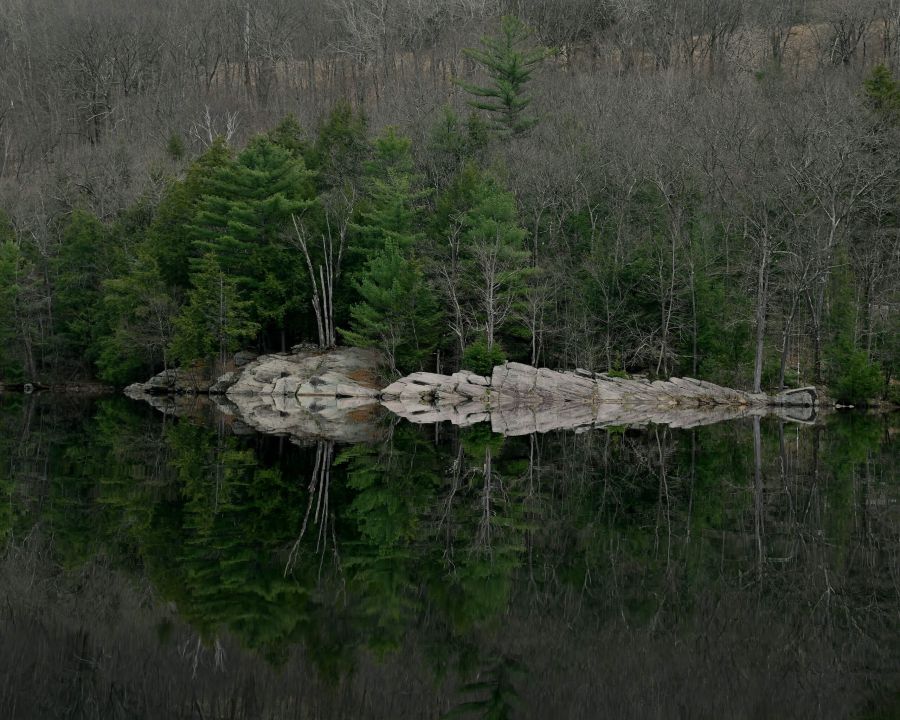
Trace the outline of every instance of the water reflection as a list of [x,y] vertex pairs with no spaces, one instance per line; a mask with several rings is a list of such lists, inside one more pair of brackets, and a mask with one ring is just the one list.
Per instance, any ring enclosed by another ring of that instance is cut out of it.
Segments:
[[811,427],[758,418],[686,430],[663,427],[502,437],[483,425],[462,429],[385,420],[378,444],[339,445],[325,439],[301,445],[279,438],[238,432],[219,416],[176,419],[116,397],[86,404],[41,397],[4,399],[0,416],[0,537],[4,538],[0,711],[3,717],[538,717],[845,717],[880,711],[895,701],[900,663],[900,520],[895,418],[845,414]]

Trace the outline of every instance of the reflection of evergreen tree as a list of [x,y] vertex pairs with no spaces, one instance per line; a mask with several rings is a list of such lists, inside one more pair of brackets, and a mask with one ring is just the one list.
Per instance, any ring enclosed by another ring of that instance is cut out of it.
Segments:
[[622,620],[635,630],[690,632],[703,607],[750,593],[767,610],[789,615],[798,606],[814,607],[825,570],[831,587],[830,633],[850,624],[884,633],[892,629],[887,610],[895,598],[886,569],[897,546],[890,513],[896,498],[896,453],[882,419],[840,415],[813,429],[762,421],[761,488],[756,487],[751,425],[741,422],[681,432],[657,428],[503,439],[483,426],[462,431],[397,425],[384,445],[335,448],[327,441],[306,449],[272,439],[232,437],[210,427],[156,415],[121,399],[103,399],[84,420],[80,406],[68,410],[35,398],[22,402],[0,401],[0,462],[12,472],[0,476],[0,538],[45,534],[55,564],[71,570],[99,555],[117,568],[147,575],[160,597],[172,602],[208,645],[227,635],[273,661],[282,661],[297,645],[326,678],[336,680],[352,670],[361,650],[390,654],[415,643],[438,674],[460,686],[459,711],[487,717],[507,717],[527,682],[513,659],[525,654],[504,635],[505,623],[534,611],[575,629]]
[[478,678],[465,684],[460,688],[461,692],[471,698],[457,705],[445,718],[476,717],[488,720],[506,720],[515,716],[515,710],[519,700],[519,694],[515,685],[522,682],[527,670],[523,664],[509,657],[504,656],[495,659],[483,670],[478,674]]
[[351,521],[358,535],[354,541],[345,544],[343,566],[347,574],[350,592],[358,601],[359,626],[368,636],[368,644],[381,651],[398,648],[410,626],[415,626],[422,604],[419,589],[421,561],[426,539],[421,522],[435,502],[443,466],[441,457],[419,428],[402,426],[395,429],[389,443],[384,447],[358,446],[345,450],[336,462],[347,465],[347,485],[355,493],[346,510],[346,520]]
[[169,435],[182,498],[180,538],[174,559],[171,554],[158,558],[176,564],[176,575],[168,577],[170,588],[175,581],[180,599],[180,612],[209,637],[228,628],[246,645],[276,657],[285,650],[285,643],[297,638],[308,617],[309,588],[285,576],[277,555],[297,525],[301,487],[285,478],[278,468],[260,468],[251,449],[239,449],[234,439],[225,439],[207,429],[182,423],[171,427]]

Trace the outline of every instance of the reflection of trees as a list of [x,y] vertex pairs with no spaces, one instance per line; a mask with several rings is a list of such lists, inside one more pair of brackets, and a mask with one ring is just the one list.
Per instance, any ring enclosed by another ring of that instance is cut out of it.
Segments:
[[285,575],[292,571],[299,551],[310,521],[310,516],[315,506],[315,512],[312,517],[312,521],[318,528],[316,539],[316,551],[325,550],[330,539],[332,543],[332,552],[337,560],[337,540],[335,536],[333,523],[329,526],[330,515],[329,508],[329,499],[332,463],[334,454],[334,442],[329,440],[320,440],[316,446],[316,458],[308,488],[308,501],[299,535],[291,549],[285,569]]
[[[803,673],[798,657],[813,650],[845,672],[864,672],[867,683],[887,682],[896,652],[898,580],[897,455],[883,420],[861,416],[835,417],[825,426],[806,428],[770,422],[722,425],[681,432],[658,428],[503,439],[483,427],[435,433],[400,423],[383,445],[339,448],[324,440],[305,449],[266,438],[241,439],[199,424],[165,422],[113,400],[98,403],[88,424],[42,407],[3,408],[2,459],[11,479],[1,490],[0,529],[15,540],[35,527],[52,538],[54,557],[68,568],[101,553],[120,566],[147,574],[160,595],[173,603],[198,634],[184,648],[186,656],[214,655],[226,633],[272,660],[283,661],[298,643],[328,678],[345,674],[366,647],[384,656],[413,641],[460,690],[460,703],[483,714],[507,706],[542,682],[530,642],[544,641],[528,618],[572,635],[558,662],[580,656],[578,637],[606,637],[604,628],[624,628],[647,641],[668,636],[703,647],[755,618],[768,620],[758,630],[760,646],[777,653],[790,672]],[[522,660],[528,679],[502,668]],[[522,627],[519,637],[510,637],[509,625]]]

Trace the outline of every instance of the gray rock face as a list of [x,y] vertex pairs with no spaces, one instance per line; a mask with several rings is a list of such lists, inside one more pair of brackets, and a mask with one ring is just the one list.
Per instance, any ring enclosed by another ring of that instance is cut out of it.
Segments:
[[378,371],[382,363],[380,355],[376,351],[360,348],[343,348],[330,351],[306,351],[295,354],[281,354],[261,356],[244,367],[235,383],[227,390],[227,396],[235,403],[240,396],[304,396],[353,397],[378,398]]
[[152,377],[144,383],[135,383],[127,387],[125,392],[136,393],[145,393],[149,395],[184,394],[190,394],[205,393],[209,391],[211,384],[203,369],[190,369],[176,368],[163,371]]
[[236,417],[246,425],[260,432],[290,436],[295,441],[317,438],[326,438],[342,442],[369,442],[378,438],[380,430],[374,422],[378,409],[378,372],[383,360],[376,351],[358,348],[346,348],[330,351],[302,351],[297,353],[262,356],[247,364],[225,394],[226,401],[218,403],[221,410]]
[[257,353],[250,351],[238,351],[234,356],[234,365],[237,367],[242,367],[257,359],[258,355]]
[[782,391],[771,400],[774,404],[785,407],[814,407],[818,401],[818,395],[815,387],[810,386],[801,388]]
[[[691,427],[747,416],[774,412],[788,419],[808,422],[816,402],[815,388],[786,392],[774,397],[735,390],[691,378],[678,378],[652,382],[638,378],[620,378],[578,369],[572,372],[562,372],[515,363],[494,367],[491,379],[459,372],[451,376],[417,373],[393,383],[382,392],[382,404],[394,413],[417,423],[450,422],[461,427],[489,420],[495,432],[514,435],[550,430],[659,423],[680,427]],[[788,408],[808,408],[811,412],[788,412]]]
[[[380,426],[375,422],[380,406],[415,423],[449,422],[461,426],[490,421],[493,431],[511,436],[558,429],[582,430],[613,425],[668,424],[677,427],[691,427],[754,415],[774,413],[784,418],[803,422],[811,420],[817,400],[814,387],[785,391],[774,397],[735,390],[692,378],[673,378],[666,381],[613,377],[580,369],[566,373],[512,362],[494,368],[490,378],[462,370],[449,376],[419,371],[394,382],[379,392],[378,373],[383,361],[378,352],[354,347],[328,351],[312,350],[256,357],[239,370],[223,375],[207,389],[218,408],[243,426],[262,432],[289,436],[296,442],[323,437],[344,442],[370,442],[380,438]],[[194,406],[178,399],[190,396],[178,388],[198,388],[196,380],[174,369],[126,389],[129,396],[146,400],[164,412],[179,413]]]
[[209,387],[208,394],[213,395],[224,395],[228,389],[234,385],[238,378],[238,373],[234,372],[228,372],[219,377],[213,385]]

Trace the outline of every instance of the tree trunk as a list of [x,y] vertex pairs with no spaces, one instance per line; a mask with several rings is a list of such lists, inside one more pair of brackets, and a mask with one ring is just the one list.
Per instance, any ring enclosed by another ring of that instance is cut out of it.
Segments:
[[757,393],[761,392],[761,382],[762,378],[768,297],[768,286],[769,246],[767,235],[763,240],[762,255],[758,271],[757,284],[756,333],[756,343],[754,369],[753,392]]

